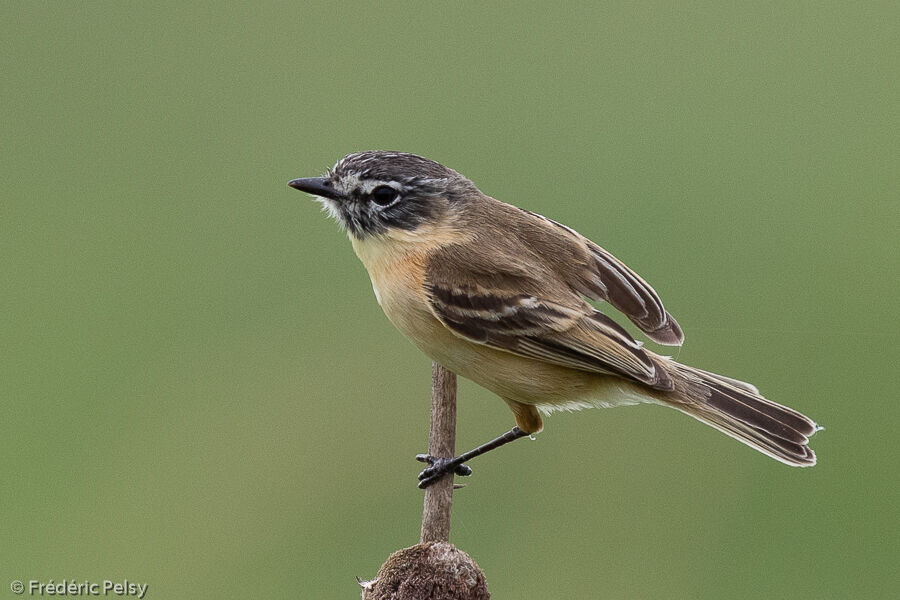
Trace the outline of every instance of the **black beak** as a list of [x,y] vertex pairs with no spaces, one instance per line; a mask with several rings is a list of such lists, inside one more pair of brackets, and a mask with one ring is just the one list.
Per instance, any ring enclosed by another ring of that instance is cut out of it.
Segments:
[[341,195],[334,188],[332,184],[328,179],[320,177],[315,177],[311,178],[301,178],[292,180],[288,182],[289,186],[296,189],[310,194],[335,200],[341,199]]

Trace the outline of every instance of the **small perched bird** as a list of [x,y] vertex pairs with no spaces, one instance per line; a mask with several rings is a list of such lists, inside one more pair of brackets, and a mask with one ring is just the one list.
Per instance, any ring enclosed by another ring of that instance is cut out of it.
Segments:
[[809,417],[764,398],[752,384],[690,367],[654,353],[586,300],[606,301],[633,322],[650,340],[663,345],[682,345],[683,332],[650,285],[609,252],[561,223],[484,195],[467,177],[438,163],[413,154],[387,151],[367,151],[345,155],[324,176],[291,180],[289,186],[313,195],[348,232],[354,250],[368,271],[378,301],[390,321],[432,360],[499,395],[513,412],[517,426],[503,435],[459,457],[420,457],[432,465],[419,475],[422,488],[448,473],[468,474],[467,459],[542,429],[541,413],[601,406],[652,403],[674,408],[785,464],[804,467],[815,465],[816,456],[806,443],[819,428]]

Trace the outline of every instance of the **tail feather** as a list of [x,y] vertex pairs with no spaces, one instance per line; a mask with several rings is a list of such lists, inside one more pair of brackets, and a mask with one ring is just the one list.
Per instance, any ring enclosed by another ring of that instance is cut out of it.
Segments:
[[783,463],[793,466],[808,467],[816,464],[816,457],[813,451],[807,446],[792,443],[769,436],[765,431],[759,429],[734,420],[720,413],[700,410],[695,407],[673,406],[677,409],[715,428],[729,436]]
[[692,370],[709,378],[725,383],[743,390],[751,392],[753,394],[759,395],[759,390],[753,385],[749,383],[717,374],[701,370],[693,367]]
[[815,454],[807,445],[810,437],[819,429],[815,422],[798,412],[764,398],[753,385],[671,362],[667,365],[675,375],[676,387],[674,395],[664,399],[666,404],[699,420],[775,459],[792,466],[813,466],[816,462]]
[[716,389],[711,389],[705,404],[746,424],[751,425],[783,440],[799,444],[804,444],[808,443],[808,437],[789,424],[789,418],[777,412],[779,406],[761,405],[758,400],[741,395],[724,393]]

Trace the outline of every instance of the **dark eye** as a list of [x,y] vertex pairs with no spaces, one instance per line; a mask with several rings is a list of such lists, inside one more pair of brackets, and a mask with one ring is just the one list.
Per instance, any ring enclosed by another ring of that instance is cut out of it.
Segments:
[[399,195],[398,191],[391,187],[386,185],[382,185],[372,189],[371,196],[372,200],[377,204],[383,206],[389,205],[397,199]]

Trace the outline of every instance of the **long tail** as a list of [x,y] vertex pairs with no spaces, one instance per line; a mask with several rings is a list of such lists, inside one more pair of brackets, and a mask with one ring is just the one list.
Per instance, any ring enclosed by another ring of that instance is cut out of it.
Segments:
[[750,384],[683,365],[673,361],[667,361],[666,366],[675,383],[675,390],[659,396],[663,403],[706,423],[735,439],[779,461],[792,466],[807,467],[816,465],[816,455],[807,445],[810,437],[821,428],[812,420],[799,412],[766,399]]

